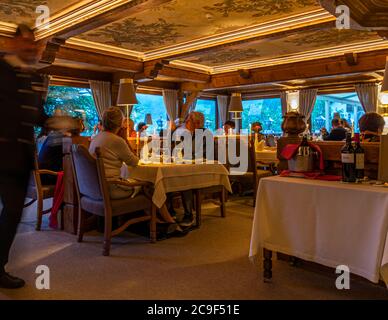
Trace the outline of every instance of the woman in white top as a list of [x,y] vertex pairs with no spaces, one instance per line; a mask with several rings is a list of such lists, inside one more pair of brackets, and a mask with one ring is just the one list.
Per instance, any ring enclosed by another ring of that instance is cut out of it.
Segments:
[[[117,134],[122,126],[123,120],[123,112],[117,107],[109,107],[104,113],[102,122],[104,130],[97,135],[92,141],[89,150],[92,155],[95,155],[96,148],[99,147],[101,151],[101,155],[104,163],[105,173],[107,180],[117,180],[121,178],[121,170],[123,163],[130,167],[135,167],[138,165],[139,159],[130,149],[128,145],[124,139]],[[134,195],[136,189],[119,185],[111,185],[110,190],[111,199],[120,199],[127,198]],[[164,221],[171,223],[176,223],[169,213],[165,205],[160,209],[160,213]]]

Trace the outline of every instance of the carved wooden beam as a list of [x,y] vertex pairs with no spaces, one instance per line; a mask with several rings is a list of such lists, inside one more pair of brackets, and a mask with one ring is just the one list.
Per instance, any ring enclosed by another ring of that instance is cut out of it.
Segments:
[[349,66],[354,66],[358,64],[358,58],[357,53],[345,53],[345,57],[346,61]]
[[86,64],[90,64],[97,65],[105,67],[110,67],[114,69],[130,72],[143,72],[143,63],[140,61],[123,58],[120,57],[110,56],[99,53],[87,51],[71,48],[65,47],[61,47],[57,53],[56,58],[68,61],[81,63]]
[[44,51],[40,60],[41,63],[51,64],[55,61],[56,55],[59,50],[61,46],[65,44],[65,41],[61,39],[55,38],[53,38],[47,42],[46,47]]
[[358,63],[355,65],[349,65],[344,55],[341,56],[314,60],[266,67],[251,69],[251,79],[242,79],[238,71],[213,75],[211,82],[204,90],[223,89],[228,88],[250,86],[257,84],[271,83],[301,79],[305,79],[321,77],[338,76],[344,74],[353,74],[365,72],[374,72],[378,70],[384,70],[388,53],[388,49],[370,52],[358,53],[357,58]]
[[94,80],[107,81],[112,82],[112,74],[110,73],[96,71],[88,70],[84,70],[78,69],[59,66],[52,65],[47,67],[46,67],[39,70],[40,73],[55,76],[71,79]]

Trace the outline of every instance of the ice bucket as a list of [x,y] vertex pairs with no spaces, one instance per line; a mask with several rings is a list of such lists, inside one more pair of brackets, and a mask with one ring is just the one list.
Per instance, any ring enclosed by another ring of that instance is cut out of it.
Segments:
[[314,161],[313,154],[305,155],[300,155],[298,154],[288,161],[288,168],[290,171],[297,172],[312,172],[314,169]]

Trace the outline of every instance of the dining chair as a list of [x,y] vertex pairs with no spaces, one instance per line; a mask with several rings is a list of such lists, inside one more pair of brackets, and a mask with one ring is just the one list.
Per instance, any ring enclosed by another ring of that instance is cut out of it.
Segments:
[[[30,199],[32,200],[24,205],[25,208],[28,207],[37,201],[37,215],[36,230],[39,231],[41,230],[42,219],[44,214],[48,214],[52,208],[44,210],[43,204],[45,199],[49,199],[54,197],[54,194],[56,185],[54,184],[47,185],[42,183],[41,175],[57,176],[58,172],[53,171],[44,169],[39,169],[37,153],[35,151],[34,164],[35,168],[32,172],[30,179],[29,185],[27,191],[26,198]],[[63,228],[63,220],[60,227]],[[63,217],[63,214],[60,216]]]
[[[139,222],[150,221],[150,238],[152,243],[156,242],[156,207],[149,198],[142,194],[132,197],[116,200],[110,198],[109,187],[111,184],[122,185],[127,187],[148,186],[148,182],[130,182],[123,180],[106,180],[104,165],[101,153],[100,148],[96,148],[96,157],[92,156],[85,146],[73,144],[71,152],[71,157],[72,161],[74,178],[79,204],[78,242],[82,242],[85,231],[87,213],[104,218],[104,232],[103,255],[109,257],[112,238],[124,231],[131,225]],[[113,217],[122,217],[124,221],[129,215],[128,220],[114,230],[112,228],[112,221]],[[139,216],[134,213],[140,211],[146,212]]]
[[[253,191],[253,207],[256,203],[256,197],[260,179],[271,176],[273,175],[272,171],[268,170],[264,170],[259,167],[258,166],[256,155],[255,144],[254,136],[253,135],[247,140],[248,146],[248,163],[247,170],[244,174],[238,175],[231,175],[230,178],[232,184],[238,184],[240,196],[242,193],[243,186],[251,186]],[[240,141],[236,142],[238,156],[240,151],[239,149]],[[234,166],[229,164],[229,169]],[[240,140],[240,137],[236,137],[236,139]]]

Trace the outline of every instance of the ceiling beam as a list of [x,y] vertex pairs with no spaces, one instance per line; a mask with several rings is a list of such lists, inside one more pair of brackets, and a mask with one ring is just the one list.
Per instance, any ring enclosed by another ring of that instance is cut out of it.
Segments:
[[105,67],[110,67],[119,70],[136,73],[143,71],[143,62],[119,57],[106,55],[99,53],[97,53],[65,47],[61,47],[57,53],[56,58],[73,62],[84,63],[102,66]]
[[86,70],[71,68],[59,66],[53,65],[46,67],[39,70],[39,73],[44,74],[71,79],[95,80],[106,81],[112,82],[112,75],[111,73],[95,71],[90,70]]
[[115,22],[126,17],[154,8],[158,6],[173,1],[171,0],[133,0],[107,11],[104,11],[97,15],[89,19],[80,22],[76,24],[72,24],[56,33],[55,32],[55,37],[63,39],[68,39],[97,28],[110,23]]
[[168,61],[164,60],[155,60],[155,61],[144,62],[144,69],[142,73],[135,75],[135,80],[139,82],[149,81],[150,79],[167,78],[175,79],[177,81],[185,82],[184,81],[200,83],[208,83],[211,78],[209,74],[205,73],[182,69],[168,65]]
[[249,85],[287,81],[298,79],[305,79],[312,78],[364,72],[372,72],[384,69],[388,53],[388,49],[362,53],[358,54],[357,65],[349,65],[344,55],[336,57],[307,61],[253,69],[251,71],[251,77],[247,79],[242,78],[238,71],[221,74],[213,75],[210,83],[207,87],[208,90],[216,89],[231,88],[239,86],[249,86]]

